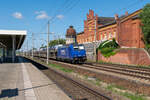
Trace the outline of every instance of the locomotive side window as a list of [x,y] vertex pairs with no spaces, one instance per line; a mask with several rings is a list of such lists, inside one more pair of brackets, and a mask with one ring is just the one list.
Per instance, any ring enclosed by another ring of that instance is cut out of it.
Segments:
[[80,48],[77,46],[72,47],[75,49],[73,50],[78,50]]
[[83,45],[80,45],[72,47],[75,49],[73,50],[84,50],[84,46]]
[[84,46],[79,46],[79,50],[84,50]]

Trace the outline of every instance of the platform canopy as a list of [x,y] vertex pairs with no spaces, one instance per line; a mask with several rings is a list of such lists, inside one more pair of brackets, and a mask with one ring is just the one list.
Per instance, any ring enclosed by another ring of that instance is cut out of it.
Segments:
[[13,39],[15,39],[15,43],[14,41],[15,45],[14,43],[15,47],[16,50],[21,48],[22,45],[25,39],[25,37],[27,33],[27,31],[13,30],[0,30],[0,45],[7,48],[8,49],[12,49],[13,47],[12,42],[13,44]]
[[0,41],[0,48],[6,48],[6,46],[2,43]]

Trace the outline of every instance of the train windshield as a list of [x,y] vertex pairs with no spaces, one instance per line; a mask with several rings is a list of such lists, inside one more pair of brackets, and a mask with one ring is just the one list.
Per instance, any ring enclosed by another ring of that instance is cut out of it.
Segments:
[[79,46],[79,50],[83,50],[84,48],[84,46]]
[[77,45],[79,46],[74,46],[74,50],[84,50],[84,46],[82,45]]
[[73,50],[78,50],[80,48],[77,46],[72,47],[75,49]]

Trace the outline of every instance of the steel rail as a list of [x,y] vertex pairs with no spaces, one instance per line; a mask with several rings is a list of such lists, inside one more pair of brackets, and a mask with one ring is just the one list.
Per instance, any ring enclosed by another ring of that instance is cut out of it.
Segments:
[[[104,94],[99,92],[100,91],[96,91],[96,90],[89,87],[82,83],[77,81],[77,80],[72,79],[72,78],[61,73],[49,67],[48,68],[48,69],[54,72],[58,75],[59,75],[67,80],[71,81],[72,83],[81,88],[89,93],[89,92],[93,95],[101,97],[99,98],[104,98],[101,100],[113,100],[113,99],[109,97]],[[40,64],[47,67],[46,65],[39,63],[37,64]],[[42,58],[42,60],[46,61],[46,59]],[[33,59],[31,60],[36,63],[38,62],[33,61]]]

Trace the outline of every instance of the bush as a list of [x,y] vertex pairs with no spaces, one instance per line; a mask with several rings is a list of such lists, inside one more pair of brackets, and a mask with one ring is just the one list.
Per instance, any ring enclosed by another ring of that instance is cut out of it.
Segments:
[[111,40],[107,40],[101,43],[99,47],[98,48],[100,49],[108,47],[113,48],[118,48],[120,46],[116,43],[115,39]]
[[113,52],[114,48],[110,48],[106,47],[106,48],[101,49],[101,53],[106,54],[110,52]]
[[119,46],[116,42],[114,38],[112,41],[108,40],[105,41],[101,43],[99,47],[98,46],[98,50],[100,50],[102,55],[105,57],[109,57],[115,55],[116,53],[115,49],[119,48]]
[[112,56],[116,54],[116,52],[114,50],[117,48],[103,48],[102,50],[101,48],[101,53],[102,53],[104,57],[108,57]]

